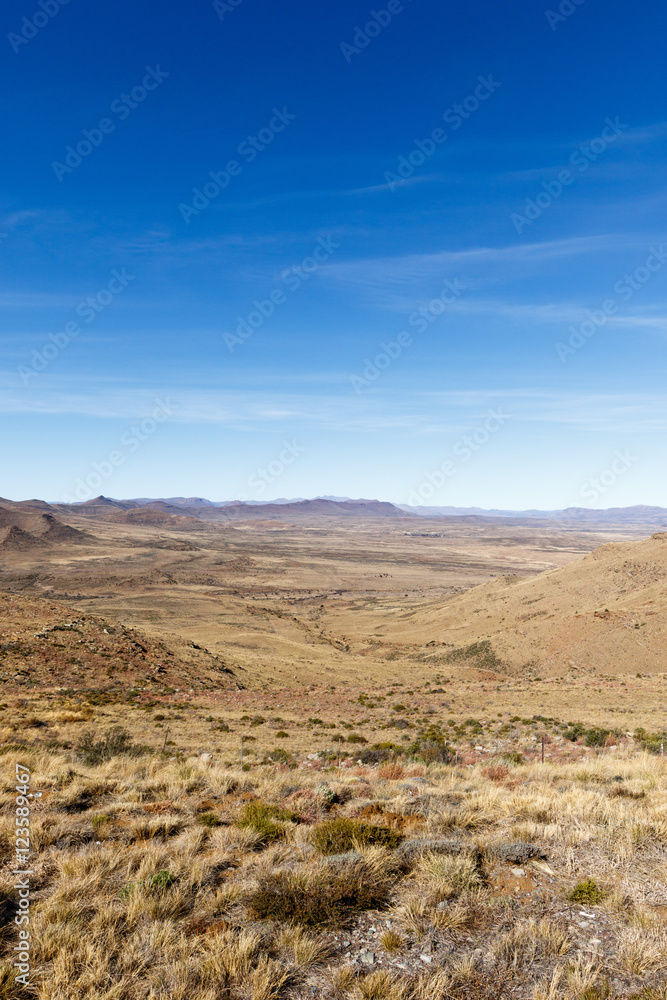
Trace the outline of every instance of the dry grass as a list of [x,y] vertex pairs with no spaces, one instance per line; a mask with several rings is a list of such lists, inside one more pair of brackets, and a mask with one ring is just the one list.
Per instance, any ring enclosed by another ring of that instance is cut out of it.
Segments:
[[[621,996],[639,995],[644,985],[658,992],[664,979],[667,931],[653,904],[667,903],[662,886],[667,879],[661,836],[667,813],[667,767],[662,759],[638,753],[598,757],[587,766],[522,764],[512,768],[520,782],[506,788],[477,767],[461,769],[435,765],[423,770],[423,797],[417,802],[375,767],[356,767],[356,775],[265,766],[249,773],[214,762],[121,757],[90,767],[58,751],[30,754],[34,786],[45,793],[34,805],[33,983],[35,999],[158,1000],[196,996],[211,1000],[281,1000],[312,986],[326,997],[389,997],[399,1000],[498,999],[513,985],[537,1000],[601,1000],[610,975],[622,983]],[[399,847],[370,846],[355,838],[352,852],[323,856],[313,848],[313,832],[367,804],[369,789],[377,812],[409,817],[421,808],[422,820]],[[497,861],[497,845],[514,841],[517,833],[546,854],[549,860],[522,863],[523,876],[512,875],[514,862]],[[12,775],[24,751],[9,751],[1,758],[5,776],[0,833],[7,845],[12,832]],[[15,1000],[9,960],[16,933],[10,927],[1,939],[0,995]],[[612,888],[601,902],[567,902],[575,886],[592,881]],[[346,952],[357,958],[363,948],[374,951],[376,968],[350,967]],[[419,847],[409,865],[403,860],[412,838],[416,845],[444,844],[442,851]],[[608,795],[617,778],[642,797]],[[325,775],[341,801],[332,807],[320,790]],[[202,807],[213,811],[221,825],[208,829],[199,823]],[[601,954],[591,955],[589,938],[603,934]],[[289,805],[297,800],[308,804],[308,822]],[[281,832],[268,837],[262,823],[275,823]],[[432,955],[432,969],[421,959]]]

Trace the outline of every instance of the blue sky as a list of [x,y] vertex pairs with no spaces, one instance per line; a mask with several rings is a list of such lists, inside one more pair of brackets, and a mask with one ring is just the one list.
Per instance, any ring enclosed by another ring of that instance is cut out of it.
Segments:
[[200,495],[218,499],[335,494],[427,503],[519,508],[667,503],[665,368],[667,253],[664,171],[667,138],[663,15],[645,0],[629,8],[618,0],[504,5],[478,0],[454,8],[437,0],[271,4],[266,0],[164,4],[68,0],[8,0],[3,9],[1,110],[5,136],[0,182],[1,338],[0,389],[0,494],[11,498]]

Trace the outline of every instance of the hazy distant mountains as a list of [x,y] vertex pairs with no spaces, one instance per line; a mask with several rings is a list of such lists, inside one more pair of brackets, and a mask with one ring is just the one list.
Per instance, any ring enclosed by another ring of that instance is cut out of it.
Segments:
[[558,520],[569,523],[574,522],[604,524],[639,524],[667,526],[667,508],[654,506],[638,505],[621,508],[599,509],[572,507],[562,510],[548,511],[531,509],[519,511],[492,509],[451,507],[417,507],[405,505],[396,505],[406,512],[425,517],[476,516],[491,518],[506,518]]
[[[186,508],[190,514],[197,508],[209,508],[224,509],[236,515],[254,516],[278,513],[283,516],[291,514],[316,514],[325,515],[398,517],[407,515],[433,518],[464,517],[560,520],[566,523],[667,526],[667,508],[639,505],[621,508],[599,509],[575,507],[552,511],[533,509],[519,510],[486,509],[477,507],[431,506],[413,506],[368,499],[354,499],[347,497],[323,496],[312,499],[296,498],[281,498],[268,501],[227,501],[213,502],[203,498],[170,498],[154,500],[144,498],[121,502],[166,510],[165,504],[172,508]],[[247,508],[259,508],[251,514]],[[93,504],[99,501],[88,501]]]
[[[11,501],[0,499],[0,505],[7,510],[30,512],[80,513],[105,518],[127,518],[134,523],[148,523],[150,511],[163,518],[168,516],[177,519],[192,518],[202,521],[273,519],[291,520],[306,517],[385,518],[416,518],[461,519],[476,521],[503,519],[560,522],[565,526],[585,525],[645,526],[652,529],[667,528],[667,508],[641,505],[606,510],[572,507],[559,511],[530,510],[516,511],[474,507],[432,506],[415,507],[371,499],[356,499],[328,496],[305,499],[280,498],[269,501],[213,501],[199,497],[113,499],[103,495],[93,499],[72,505],[57,503],[49,504],[41,500]],[[18,544],[20,540],[14,530],[10,544]],[[0,529],[12,526],[0,523]],[[15,525],[24,530],[23,523]],[[45,529],[40,525],[39,535]]]

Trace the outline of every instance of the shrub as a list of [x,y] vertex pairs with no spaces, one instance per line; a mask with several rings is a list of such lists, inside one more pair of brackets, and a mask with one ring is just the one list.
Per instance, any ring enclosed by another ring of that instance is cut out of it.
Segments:
[[206,812],[201,814],[198,818],[198,822],[202,825],[209,828],[216,827],[220,825],[220,821],[214,813],[210,812]]
[[280,730],[276,732],[276,738],[288,738],[289,734],[288,732],[283,730]]
[[447,745],[445,737],[436,727],[431,726],[420,734],[413,744],[408,748],[408,752],[413,756],[417,757],[427,763],[439,762],[444,763],[449,763],[453,761],[454,755]]
[[612,732],[608,729],[600,727],[594,727],[587,730],[585,736],[585,744],[590,747],[604,746],[607,738]]
[[643,728],[639,728],[635,730],[634,737],[635,741],[644,749],[649,752],[655,754],[661,754],[663,745],[667,742],[667,733],[660,733],[650,734]]
[[508,767],[502,764],[490,764],[482,769],[482,775],[493,781],[502,781],[508,776],[510,772]]
[[292,871],[276,871],[263,875],[248,901],[253,918],[314,925],[340,922],[355,912],[379,908],[385,905],[395,884],[396,877],[377,866],[372,867],[359,858],[353,858],[341,864],[325,864],[315,868]]
[[102,739],[95,741],[93,732],[89,730],[83,734],[77,748],[77,755],[84,764],[91,766],[100,764],[118,756],[125,756],[136,757],[145,752],[143,748],[134,745],[130,736],[125,729],[120,726],[115,726],[108,730]]
[[298,814],[278,806],[259,802],[252,802],[245,805],[237,822],[239,826],[252,829],[259,834],[263,843],[270,843],[284,837],[285,833],[284,822],[299,822]]
[[569,894],[568,899],[573,902],[582,904],[595,905],[600,903],[605,898],[605,893],[597,884],[593,879],[589,878],[577,884]]
[[365,737],[361,736],[362,735],[351,733],[347,738],[347,743],[358,744],[365,744],[368,742]]
[[311,840],[316,849],[324,855],[342,854],[360,847],[375,846],[381,846],[392,849],[397,847],[404,838],[394,830],[387,827],[368,824],[359,821],[341,817],[317,825],[312,831]]

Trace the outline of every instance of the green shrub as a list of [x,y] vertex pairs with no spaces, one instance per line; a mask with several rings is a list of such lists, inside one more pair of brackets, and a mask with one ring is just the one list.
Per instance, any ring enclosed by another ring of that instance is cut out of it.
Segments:
[[214,813],[210,812],[206,812],[198,815],[198,822],[202,825],[209,828],[216,827],[220,825],[220,821]]
[[643,728],[636,728],[634,735],[635,741],[644,749],[649,752],[655,754],[661,754],[663,746],[667,743],[667,733],[660,733],[650,734]]
[[311,842],[320,853],[326,855],[342,854],[360,847],[373,846],[383,846],[391,849],[395,848],[402,842],[403,838],[399,833],[387,827],[368,824],[355,820],[341,817],[321,823],[314,827],[311,836]]
[[604,746],[607,738],[612,733],[609,729],[598,727],[594,727],[587,730],[585,736],[585,744],[590,747]]
[[591,905],[597,905],[604,899],[605,893],[597,884],[593,879],[589,878],[577,884],[569,894],[568,899],[572,902]]
[[298,814],[278,806],[259,802],[252,802],[245,805],[237,822],[240,827],[252,829],[259,834],[263,843],[270,843],[282,838],[285,834],[284,822],[299,822]]
[[501,754],[501,760],[509,764],[513,764],[517,765],[524,762],[524,757],[522,753],[518,752],[508,752]]
[[576,741],[583,738],[586,745],[590,747],[600,746],[604,746],[607,737],[612,731],[601,727],[596,727],[588,728],[580,723],[572,723],[563,733],[564,738],[572,742]]
[[432,725],[422,731],[417,738],[408,749],[409,753],[427,763],[439,762],[444,763],[450,763],[454,758],[454,754],[447,745],[447,741],[438,727]]
[[352,859],[344,864],[326,864],[317,868],[292,871],[275,871],[260,877],[259,884],[248,900],[252,918],[313,925],[338,923],[356,912],[379,908],[385,905],[396,882],[396,875],[368,867],[362,859]]
[[350,734],[347,738],[347,742],[353,744],[366,744],[367,742],[366,738],[360,735],[356,734]]

